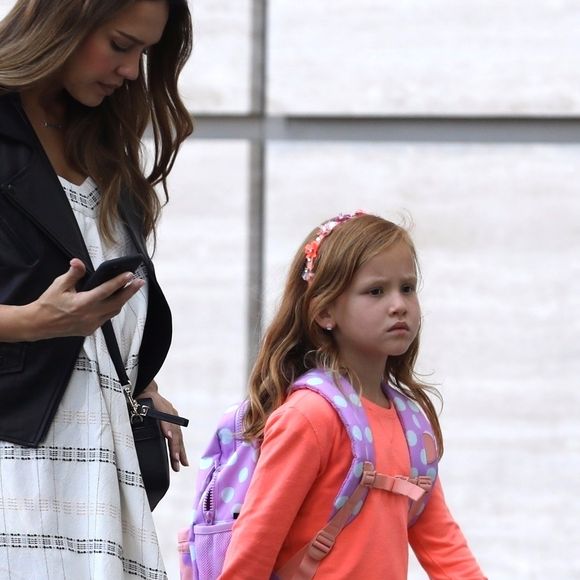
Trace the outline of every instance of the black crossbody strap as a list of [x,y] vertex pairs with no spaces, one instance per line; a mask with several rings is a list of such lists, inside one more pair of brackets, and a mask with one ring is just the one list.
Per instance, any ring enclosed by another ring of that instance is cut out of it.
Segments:
[[132,386],[126,372],[111,321],[109,320],[101,326],[108,351],[114,365],[125,396],[127,400],[131,422],[142,421],[145,416],[161,420],[185,427],[189,424],[189,420],[181,416],[161,412],[150,406],[141,404],[138,399],[134,399],[132,395]]

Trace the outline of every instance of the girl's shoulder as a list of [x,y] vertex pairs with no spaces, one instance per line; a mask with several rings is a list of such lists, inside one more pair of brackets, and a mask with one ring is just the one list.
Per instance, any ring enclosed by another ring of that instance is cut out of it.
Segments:
[[269,422],[300,423],[306,422],[317,433],[325,433],[327,437],[340,434],[344,429],[341,421],[337,413],[330,403],[317,393],[306,389],[301,389],[291,393],[283,404],[273,412],[269,419]]

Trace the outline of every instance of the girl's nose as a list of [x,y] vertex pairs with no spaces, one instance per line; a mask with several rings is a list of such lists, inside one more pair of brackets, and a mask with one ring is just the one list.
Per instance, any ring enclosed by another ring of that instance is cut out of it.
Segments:
[[403,295],[397,292],[395,292],[392,297],[389,307],[389,312],[392,314],[402,314],[406,313],[407,309],[406,303],[405,299]]

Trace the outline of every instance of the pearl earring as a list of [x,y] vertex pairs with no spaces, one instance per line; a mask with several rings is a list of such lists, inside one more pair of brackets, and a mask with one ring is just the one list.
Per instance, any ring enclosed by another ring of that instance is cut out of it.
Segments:
[[331,325],[327,325],[326,328],[327,331],[331,331],[333,330],[333,326]]

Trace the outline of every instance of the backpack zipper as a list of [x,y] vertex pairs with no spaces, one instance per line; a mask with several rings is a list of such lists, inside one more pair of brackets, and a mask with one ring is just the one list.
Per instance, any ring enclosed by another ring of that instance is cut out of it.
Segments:
[[209,485],[207,491],[202,500],[202,508],[204,519],[207,524],[213,524],[215,517],[214,492],[216,481],[219,471],[219,469],[216,469],[213,474]]

